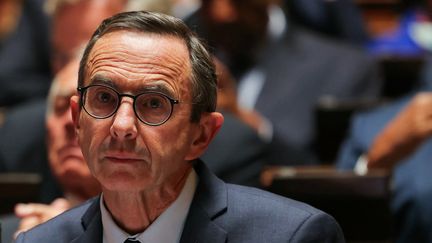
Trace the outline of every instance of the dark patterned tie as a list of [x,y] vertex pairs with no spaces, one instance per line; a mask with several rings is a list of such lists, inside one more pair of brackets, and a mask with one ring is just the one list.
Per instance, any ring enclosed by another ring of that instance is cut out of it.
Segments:
[[128,238],[123,242],[126,243],[142,243],[138,240],[133,238]]

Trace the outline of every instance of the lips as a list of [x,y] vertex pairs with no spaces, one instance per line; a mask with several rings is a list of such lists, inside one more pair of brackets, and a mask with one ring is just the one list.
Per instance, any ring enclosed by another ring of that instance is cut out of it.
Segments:
[[104,156],[105,159],[115,163],[131,163],[142,162],[144,161],[143,157],[139,156],[135,154],[125,153],[111,153]]

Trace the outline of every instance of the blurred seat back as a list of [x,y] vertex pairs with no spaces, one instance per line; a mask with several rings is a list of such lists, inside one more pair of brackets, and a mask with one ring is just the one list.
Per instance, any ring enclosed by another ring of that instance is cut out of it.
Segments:
[[268,169],[262,174],[267,176],[267,190],[283,196],[305,202],[330,214],[337,220],[341,227],[348,242],[390,242],[392,235],[392,219],[389,206],[390,194],[390,176],[386,173],[382,171],[375,171],[363,176],[357,175],[351,172],[342,172],[329,167],[309,167],[305,168],[297,167],[277,167]]
[[330,97],[322,97],[318,102],[315,108],[315,136],[313,148],[319,160],[323,164],[332,164],[335,160],[340,146],[347,135],[353,113],[359,111],[371,108],[383,103],[384,99],[368,99],[346,100],[337,99],[336,97]]
[[382,96],[390,98],[395,98],[400,97],[414,90],[417,88],[421,79],[422,72],[425,61],[425,57],[421,56],[387,56],[385,57],[378,57],[378,61],[384,80],[384,85],[382,91]]
[[40,190],[42,180],[40,175],[33,173],[0,173],[0,214],[13,213],[15,204],[23,202],[35,202],[39,200]]

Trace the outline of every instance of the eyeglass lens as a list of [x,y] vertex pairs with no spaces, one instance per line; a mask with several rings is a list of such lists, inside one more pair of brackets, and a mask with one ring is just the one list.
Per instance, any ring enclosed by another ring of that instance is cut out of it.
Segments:
[[[135,113],[140,120],[145,123],[151,125],[157,125],[163,123],[170,117],[172,110],[172,104],[168,97],[156,92],[149,92],[140,94],[134,98],[134,107]],[[128,95],[121,95],[112,88],[100,85],[94,85],[86,88],[84,95],[84,110],[92,116],[96,118],[107,118],[112,115],[117,111],[122,96],[130,96]]]

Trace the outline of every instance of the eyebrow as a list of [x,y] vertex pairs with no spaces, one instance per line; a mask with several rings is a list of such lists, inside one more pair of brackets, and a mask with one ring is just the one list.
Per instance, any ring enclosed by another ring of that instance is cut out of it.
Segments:
[[140,89],[138,93],[146,92],[150,91],[155,92],[159,92],[164,94],[172,98],[176,98],[178,97],[174,97],[174,92],[169,89],[168,89],[166,85],[155,83],[157,84],[150,84],[145,86],[141,89]]
[[[164,85],[163,82],[155,81],[150,84],[143,85],[142,87],[138,88],[134,94],[138,94],[146,92],[159,92],[164,94],[172,98],[178,99],[177,98],[173,91],[166,86],[168,85]],[[116,90],[121,93],[118,86],[113,81],[112,79],[104,75],[98,74],[97,74],[91,78],[89,85],[105,85],[110,87]]]
[[89,85],[91,85],[100,84],[109,86],[113,88],[115,88],[115,85],[113,81],[109,78],[105,76],[100,74],[97,74],[91,78]]

